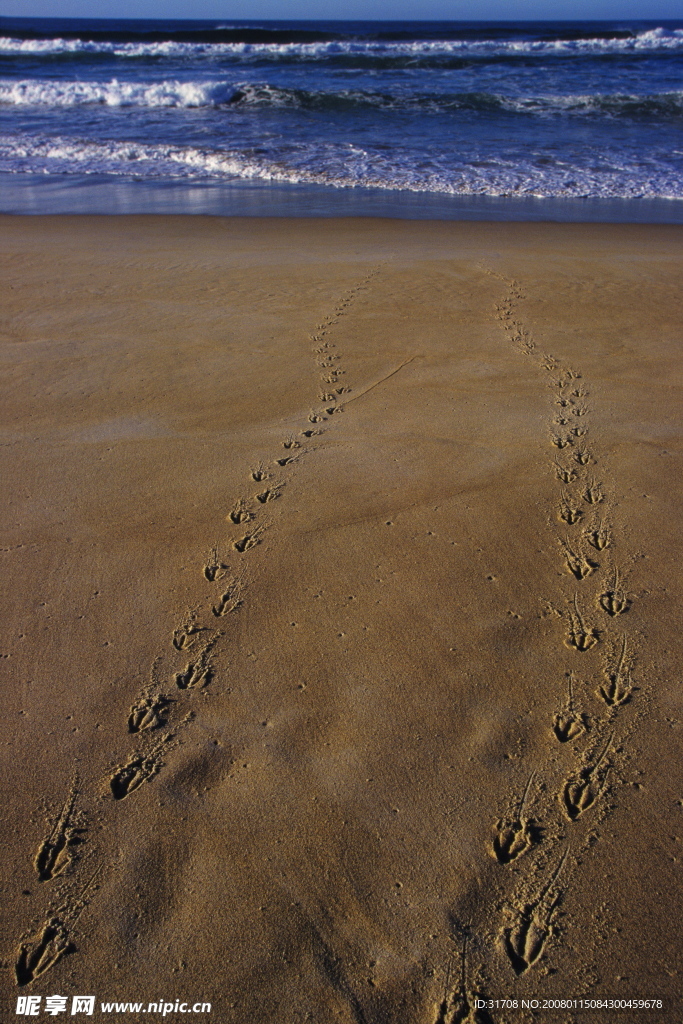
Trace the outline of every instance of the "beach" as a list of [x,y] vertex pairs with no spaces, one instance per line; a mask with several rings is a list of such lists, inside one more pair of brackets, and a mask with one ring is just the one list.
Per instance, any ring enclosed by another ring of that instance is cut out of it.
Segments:
[[[2,350],[3,778],[3,1001],[13,1017],[17,997],[88,996],[102,1002],[140,1003],[125,1019],[212,1004],[196,1014],[222,1024],[262,1021],[358,1024],[676,1019],[682,994],[680,937],[683,791],[681,736],[682,295],[680,226],[273,218],[1,217],[3,276]],[[662,1007],[598,1008],[590,1000],[662,1000]]]

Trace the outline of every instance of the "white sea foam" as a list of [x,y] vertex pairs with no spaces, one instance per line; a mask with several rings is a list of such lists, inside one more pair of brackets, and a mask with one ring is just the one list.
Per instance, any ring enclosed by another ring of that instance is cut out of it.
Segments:
[[315,60],[347,55],[382,59],[401,58],[419,58],[535,55],[540,56],[573,56],[639,53],[683,50],[683,30],[659,27],[622,38],[609,38],[514,40],[436,40],[405,42],[341,40],[306,43],[217,43],[162,41],[149,43],[96,41],[57,38],[27,40],[9,37],[0,37],[0,53],[47,55],[87,53],[113,55],[123,57],[232,57],[240,59],[292,59]]
[[16,106],[67,107],[93,105],[100,105],[112,107],[179,107],[184,108],[214,106],[228,102],[235,88],[227,82],[183,82],[175,80],[145,83],[113,80],[108,82],[62,81],[33,79],[16,81],[0,79],[0,104]]
[[412,94],[394,95],[366,90],[350,90],[309,92],[273,86],[266,83],[164,80],[157,82],[135,82],[113,79],[107,82],[63,81],[32,79],[18,80],[0,80],[0,106],[67,107],[91,106],[183,109],[224,106],[298,108],[340,105],[436,113],[461,109],[490,110],[497,109],[530,116],[599,115],[610,117],[651,115],[683,117],[683,91],[644,95],[612,94],[506,96],[494,93],[457,93],[436,95]]
[[584,168],[561,160],[553,162],[532,153],[520,161],[473,152],[462,156],[457,163],[442,158],[416,167],[412,156],[395,153],[390,156],[346,144],[303,145],[266,156],[232,150],[211,150],[192,147],[115,142],[95,143],[77,139],[0,136],[0,171],[42,174],[111,174],[151,180],[222,181],[233,179],[326,185],[339,188],[361,187],[455,195],[467,195],[612,198],[660,198],[683,199],[683,181],[671,166],[653,156],[622,152],[602,155],[599,164]]

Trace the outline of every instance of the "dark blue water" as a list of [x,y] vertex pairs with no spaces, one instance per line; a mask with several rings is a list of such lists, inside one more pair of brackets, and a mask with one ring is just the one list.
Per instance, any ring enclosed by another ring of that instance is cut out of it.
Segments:
[[354,189],[355,196],[386,197],[390,205],[407,196],[412,209],[422,196],[427,209],[453,198],[497,202],[496,197],[564,200],[683,200],[683,22],[460,23],[282,22],[131,22],[0,18],[0,166],[1,208],[12,208],[13,182],[44,196],[62,194],[67,184],[125,188],[134,206],[161,189],[176,197],[232,185],[252,185],[249,194],[267,195],[264,183],[279,183],[290,194],[300,185],[316,196]]

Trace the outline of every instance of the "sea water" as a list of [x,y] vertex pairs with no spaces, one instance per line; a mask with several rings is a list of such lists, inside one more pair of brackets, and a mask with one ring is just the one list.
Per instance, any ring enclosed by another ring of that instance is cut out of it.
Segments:
[[561,219],[683,219],[683,22],[211,22],[105,21],[0,18],[0,209],[6,212],[99,212],[362,213],[415,216],[544,216],[544,211],[571,211]]

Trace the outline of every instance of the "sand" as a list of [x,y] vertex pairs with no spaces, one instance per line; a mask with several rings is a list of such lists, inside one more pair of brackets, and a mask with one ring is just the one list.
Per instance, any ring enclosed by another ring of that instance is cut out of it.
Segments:
[[[683,845],[681,565],[682,227],[192,218],[4,218],[2,222],[2,587],[3,1014],[14,1020],[17,996],[66,995],[106,1001],[151,1003],[213,1007],[197,1018],[228,1024],[266,1021],[371,1024],[680,1019]],[[521,1000],[662,999],[660,1010],[534,1009]]]

